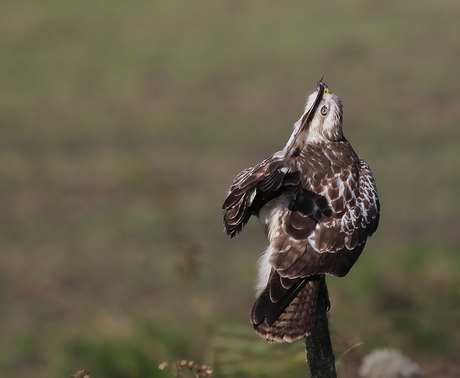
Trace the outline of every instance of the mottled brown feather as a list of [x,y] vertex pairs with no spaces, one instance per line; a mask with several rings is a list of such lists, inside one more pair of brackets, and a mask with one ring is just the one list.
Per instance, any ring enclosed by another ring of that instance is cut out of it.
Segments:
[[268,297],[267,288],[259,297],[252,309],[251,314],[251,321],[255,331],[269,342],[291,342],[310,333],[315,316],[317,299],[320,282],[320,276],[314,276],[303,280],[296,281],[296,284],[286,296],[287,300],[280,302],[272,302]]
[[[240,231],[252,215],[258,216],[262,211],[270,244],[268,260],[271,270],[265,288],[260,293],[251,312],[251,320],[257,333],[269,341],[291,341],[309,333],[314,316],[320,275],[329,274],[341,277],[347,274],[360,255],[369,237],[376,231],[379,221],[380,206],[373,176],[366,162],[360,159],[342,133],[342,105],[336,96],[331,94],[327,101],[322,99],[325,83],[318,83],[318,90],[309,103],[309,107],[296,125],[292,136],[284,150],[276,153],[255,166],[242,171],[235,179],[228,192],[223,206],[225,227],[228,234],[233,236]],[[331,124],[324,125],[321,117],[317,115],[320,103],[326,104],[335,110]],[[315,126],[318,132],[324,134],[323,138],[304,143],[299,142],[301,133]]]

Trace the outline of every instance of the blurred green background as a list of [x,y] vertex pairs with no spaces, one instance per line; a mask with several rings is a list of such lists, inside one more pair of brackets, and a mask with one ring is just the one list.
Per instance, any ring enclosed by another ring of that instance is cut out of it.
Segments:
[[255,263],[266,245],[262,228],[253,219],[242,234],[232,240],[222,232],[221,205],[235,174],[283,147],[310,94],[321,77],[344,104],[344,132],[358,153],[370,164],[377,181],[382,205],[381,226],[346,279],[329,278],[331,328],[341,377],[354,377],[360,358],[374,347],[395,347],[420,364],[428,377],[448,377],[460,357],[460,203],[458,196],[460,181],[460,2],[456,0],[412,0],[248,1],[236,0],[214,1],[109,1],[3,0],[0,4],[0,284],[0,376],[5,377],[66,377],[80,369],[87,369],[93,377],[171,377],[157,367],[162,361],[184,359],[212,365],[217,377],[299,377],[307,374],[302,342],[271,346],[254,334],[247,318],[254,299]]

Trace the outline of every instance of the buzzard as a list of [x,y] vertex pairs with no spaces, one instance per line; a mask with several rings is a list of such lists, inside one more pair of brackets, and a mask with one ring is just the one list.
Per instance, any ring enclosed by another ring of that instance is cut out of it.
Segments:
[[347,274],[362,252],[367,240],[376,230],[378,225],[380,206],[375,182],[368,164],[357,155],[342,133],[342,104],[338,97],[331,92],[322,80],[317,83],[317,90],[308,97],[303,115],[295,124],[292,134],[283,150],[278,151],[255,166],[246,169],[237,175],[229,189],[223,207],[223,219],[226,231],[232,237],[241,231],[252,215],[256,215],[264,226],[269,244],[258,263],[259,273],[256,286],[257,298],[250,315],[254,330],[269,342],[289,342],[310,334],[314,319],[321,278],[326,274],[342,277]]

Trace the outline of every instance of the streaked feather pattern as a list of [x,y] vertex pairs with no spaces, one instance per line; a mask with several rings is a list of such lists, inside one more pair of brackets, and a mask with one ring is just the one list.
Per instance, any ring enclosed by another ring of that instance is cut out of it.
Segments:
[[242,229],[252,215],[258,216],[266,228],[269,247],[261,259],[258,288],[258,297],[251,312],[251,321],[256,331],[268,341],[292,341],[309,333],[314,319],[320,278],[324,273],[341,277],[347,274],[360,255],[368,238],[377,230],[380,208],[376,187],[370,168],[364,160],[360,159],[342,133],[342,106],[339,99],[329,91],[323,82],[319,82],[317,90],[308,99],[305,112],[295,125],[293,133],[284,149],[274,154],[255,166],[244,170],[236,177],[228,192],[223,206],[224,214],[224,223],[227,233],[233,237]]

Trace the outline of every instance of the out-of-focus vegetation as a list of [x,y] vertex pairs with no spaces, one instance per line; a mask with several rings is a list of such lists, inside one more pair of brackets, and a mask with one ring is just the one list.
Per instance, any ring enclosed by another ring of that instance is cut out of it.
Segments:
[[84,368],[94,377],[168,377],[158,366],[163,360],[192,360],[212,366],[216,376],[246,377],[305,376],[306,369],[302,342],[289,345],[268,345],[252,332],[247,316],[252,303],[256,260],[265,247],[263,232],[255,220],[250,223],[244,233],[232,240],[222,233],[221,204],[236,173],[283,147],[307,97],[321,77],[344,102],[344,132],[359,154],[370,163],[378,184],[382,206],[381,226],[346,279],[328,279],[332,305],[331,324],[340,372],[354,377],[360,356],[375,347],[400,348],[433,377],[460,359],[460,230],[458,190],[460,186],[460,2],[451,0],[384,1],[368,0],[306,2],[292,1],[109,1],[3,0],[0,4],[0,216],[1,222],[0,285],[0,376],[5,377],[62,377]]

